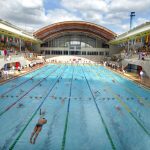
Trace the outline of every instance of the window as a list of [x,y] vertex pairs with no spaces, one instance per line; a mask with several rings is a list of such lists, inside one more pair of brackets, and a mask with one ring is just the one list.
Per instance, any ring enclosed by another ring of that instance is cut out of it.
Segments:
[[99,55],[104,55],[104,52],[99,52]]
[[109,48],[109,45],[105,43],[102,43],[102,48]]
[[105,55],[108,56],[109,56],[109,52],[105,52]]
[[98,55],[98,52],[94,51],[94,53],[92,50],[91,52],[87,52],[87,55]]
[[45,51],[41,50],[40,54],[44,54],[44,52]]
[[70,41],[70,44],[73,45],[80,45],[80,41]]
[[48,54],[46,50],[45,52],[46,56]]
[[82,55],[86,55],[86,51],[82,51]]
[[98,52],[93,52],[92,55],[98,55]]
[[41,46],[42,47],[48,47],[48,42],[44,42],[46,43],[42,43]]
[[87,55],[91,55],[91,52],[87,52]]
[[81,52],[79,51],[70,51],[70,53],[69,51],[70,55],[81,55]]
[[62,55],[62,51],[51,51],[51,54],[54,55]]
[[64,51],[64,55],[68,55],[68,51]]

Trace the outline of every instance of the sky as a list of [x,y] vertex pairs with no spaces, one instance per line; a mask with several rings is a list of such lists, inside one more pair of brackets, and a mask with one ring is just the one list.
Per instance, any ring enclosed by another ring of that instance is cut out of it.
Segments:
[[136,15],[133,20],[133,27],[135,27],[150,20],[150,0],[93,0],[4,0],[0,0],[0,18],[18,26],[24,29],[32,32],[45,26],[55,23],[65,21],[85,21],[94,23],[105,27],[109,29],[118,34],[120,34],[128,31],[130,27],[130,11],[134,11]]

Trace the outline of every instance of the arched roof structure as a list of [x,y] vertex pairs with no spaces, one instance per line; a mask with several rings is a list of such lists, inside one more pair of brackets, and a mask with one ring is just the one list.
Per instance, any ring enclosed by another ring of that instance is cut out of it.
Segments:
[[61,22],[57,23],[44,27],[40,29],[35,32],[34,31],[34,36],[35,36],[41,40],[45,40],[51,37],[51,38],[60,36],[63,33],[75,33],[75,32],[79,33],[83,33],[91,35],[96,36],[106,41],[109,41],[115,38],[116,36],[116,34],[110,30],[102,26],[87,22],[79,21],[64,21],[66,22]]

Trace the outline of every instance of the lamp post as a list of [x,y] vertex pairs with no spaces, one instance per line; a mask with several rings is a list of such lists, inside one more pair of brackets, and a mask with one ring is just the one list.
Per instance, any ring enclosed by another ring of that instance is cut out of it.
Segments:
[[[132,29],[133,21],[133,17],[135,17],[135,12],[131,12],[130,15],[130,31]],[[130,47],[129,44],[129,39],[128,41],[128,54],[129,52]]]
[[132,29],[133,21],[133,17],[135,17],[135,12],[131,12],[130,17],[130,31]]

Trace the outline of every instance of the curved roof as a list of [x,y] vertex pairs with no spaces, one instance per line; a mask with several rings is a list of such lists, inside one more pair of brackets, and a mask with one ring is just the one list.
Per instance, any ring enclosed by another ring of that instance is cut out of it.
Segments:
[[50,37],[55,37],[59,35],[61,32],[61,34],[66,32],[69,33],[77,32],[84,33],[88,33],[92,35],[98,36],[98,37],[103,39],[107,41],[112,40],[116,35],[115,33],[108,29],[102,26],[97,25],[92,23],[80,21],[64,21],[66,22],[61,22],[57,23],[44,27],[40,29],[35,32],[34,33],[35,36],[41,40],[45,40]]

